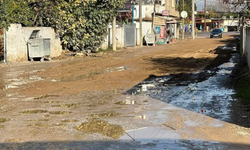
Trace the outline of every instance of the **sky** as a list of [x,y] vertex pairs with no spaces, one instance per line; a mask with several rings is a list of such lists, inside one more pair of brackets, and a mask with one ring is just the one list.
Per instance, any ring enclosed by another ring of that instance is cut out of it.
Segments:
[[[196,0],[197,10],[199,11],[203,10],[204,6],[204,0]],[[207,5],[210,5],[215,3],[217,1],[215,0],[205,0],[207,1]]]
[[203,10],[204,6],[204,2],[198,1],[197,3],[196,1],[197,9],[198,11]]

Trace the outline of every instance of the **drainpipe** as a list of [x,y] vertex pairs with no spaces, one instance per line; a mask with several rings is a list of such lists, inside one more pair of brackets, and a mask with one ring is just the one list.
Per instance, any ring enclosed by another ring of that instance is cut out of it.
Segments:
[[7,63],[7,44],[6,43],[7,41],[6,36],[7,38],[6,33],[6,29],[4,29],[4,63]]
[[133,3],[132,10],[132,24],[134,24],[134,15],[135,5]]

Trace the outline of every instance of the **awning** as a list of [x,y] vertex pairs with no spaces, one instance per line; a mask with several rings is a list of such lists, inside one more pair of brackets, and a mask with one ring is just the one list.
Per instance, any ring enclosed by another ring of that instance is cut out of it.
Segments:
[[174,24],[178,22],[177,21],[175,18],[166,16],[156,16],[165,20],[165,24],[166,23]]
[[161,25],[159,26],[164,25],[165,25],[165,19],[161,18],[158,16],[154,18],[154,25]]
[[166,23],[171,24],[176,24],[177,22],[177,20],[166,20]]

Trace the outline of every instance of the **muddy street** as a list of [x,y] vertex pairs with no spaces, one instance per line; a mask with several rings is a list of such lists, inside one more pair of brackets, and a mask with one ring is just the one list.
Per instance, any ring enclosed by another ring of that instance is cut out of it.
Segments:
[[68,57],[63,60],[54,60],[50,62],[27,62],[18,64],[0,65],[0,103],[0,149],[82,149],[86,150],[113,149],[134,149],[138,150],[149,149],[161,150],[170,149],[249,149],[250,141],[250,127],[235,120],[234,102],[238,100],[234,98],[235,92],[231,83],[232,73],[239,60],[239,56],[237,52],[236,35],[228,35],[220,39],[201,38],[194,40],[188,39],[169,45],[159,45],[155,47],[129,48],[115,52],[104,52],[96,54],[95,57]]

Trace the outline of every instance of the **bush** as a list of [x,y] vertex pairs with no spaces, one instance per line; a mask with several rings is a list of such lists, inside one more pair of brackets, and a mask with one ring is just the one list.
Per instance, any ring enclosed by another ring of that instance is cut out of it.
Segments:
[[12,23],[20,23],[26,26],[38,26],[53,27],[61,39],[63,47],[75,51],[92,50],[96,50],[101,44],[103,40],[107,34],[107,28],[113,17],[117,15],[118,10],[122,5],[122,0],[55,0],[2,0],[5,1],[1,3],[0,8],[3,15],[0,19],[1,23],[2,22],[0,27],[8,27]]

